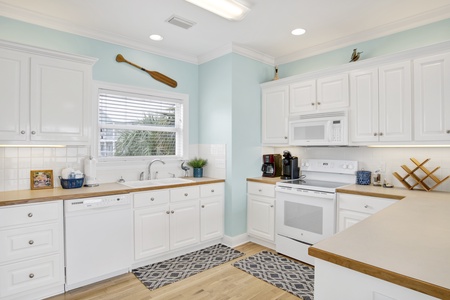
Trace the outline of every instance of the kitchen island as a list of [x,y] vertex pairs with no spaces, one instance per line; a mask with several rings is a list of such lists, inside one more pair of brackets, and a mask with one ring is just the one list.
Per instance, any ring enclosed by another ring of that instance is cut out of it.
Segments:
[[390,195],[394,199],[405,198],[361,222],[309,248],[309,254],[316,258],[316,273],[315,300],[332,299],[360,300],[371,299],[389,300],[394,299],[450,299],[450,193],[411,191],[403,189],[386,189],[375,187],[351,185],[338,190],[338,192],[345,193],[386,197]]

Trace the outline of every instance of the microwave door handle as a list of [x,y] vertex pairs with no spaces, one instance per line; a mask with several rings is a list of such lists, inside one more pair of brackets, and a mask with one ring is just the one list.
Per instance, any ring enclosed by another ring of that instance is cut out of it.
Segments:
[[327,121],[327,132],[328,142],[331,142],[332,140],[332,121]]

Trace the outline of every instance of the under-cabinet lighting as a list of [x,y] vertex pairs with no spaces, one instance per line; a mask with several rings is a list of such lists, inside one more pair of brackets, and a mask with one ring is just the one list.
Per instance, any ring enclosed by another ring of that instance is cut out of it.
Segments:
[[366,147],[379,148],[441,148],[450,147],[450,145],[369,145]]
[[186,1],[198,6],[209,11],[229,20],[239,21],[243,19],[250,10],[249,8],[242,4],[234,0],[186,0]]
[[6,145],[0,144],[0,148],[6,148],[10,147],[19,148],[64,148],[67,146],[65,145],[8,145],[10,144]]

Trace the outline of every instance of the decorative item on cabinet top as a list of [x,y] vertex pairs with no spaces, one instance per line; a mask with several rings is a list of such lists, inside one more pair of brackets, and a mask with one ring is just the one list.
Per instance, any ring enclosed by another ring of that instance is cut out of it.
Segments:
[[173,88],[177,87],[177,82],[174,80],[168,77],[167,76],[156,71],[150,71],[143,68],[131,62],[126,60],[120,53],[116,57],[116,61],[119,62],[124,62],[129,64],[147,73],[153,78],[156,80],[161,82]]
[[354,62],[358,60],[359,60],[360,56],[361,53],[363,53],[361,50],[361,52],[357,52],[357,51],[356,47],[355,50],[354,48],[351,56],[351,60],[348,62]]
[[[427,191],[431,191],[442,183],[450,177],[450,175],[441,180],[433,174],[441,167],[437,166],[434,170],[430,171],[424,166],[430,159],[429,158],[421,162],[420,162],[414,158],[409,159],[417,166],[413,170],[409,169],[406,165],[401,165],[402,169],[408,173],[402,178],[396,171],[392,174],[407,188],[411,190],[415,188],[416,186],[420,185],[423,189]],[[430,186],[425,183],[425,181],[428,177],[434,181],[434,185],[430,187]],[[416,173],[420,169],[425,175],[421,179]],[[410,184],[405,180],[410,176],[415,182],[414,184]]]

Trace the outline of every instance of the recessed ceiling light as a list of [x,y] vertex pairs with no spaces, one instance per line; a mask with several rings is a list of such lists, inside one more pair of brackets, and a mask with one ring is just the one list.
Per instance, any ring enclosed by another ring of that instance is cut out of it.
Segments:
[[211,12],[216,14],[229,20],[237,21],[242,20],[245,16],[251,9],[237,1],[233,0],[186,0],[186,1],[198,6]]
[[291,31],[292,35],[296,35],[297,36],[305,34],[306,30],[302,28],[298,28],[296,29],[295,29]]
[[152,40],[156,41],[160,41],[164,39],[163,38],[161,35],[155,34],[151,34],[149,38]]

